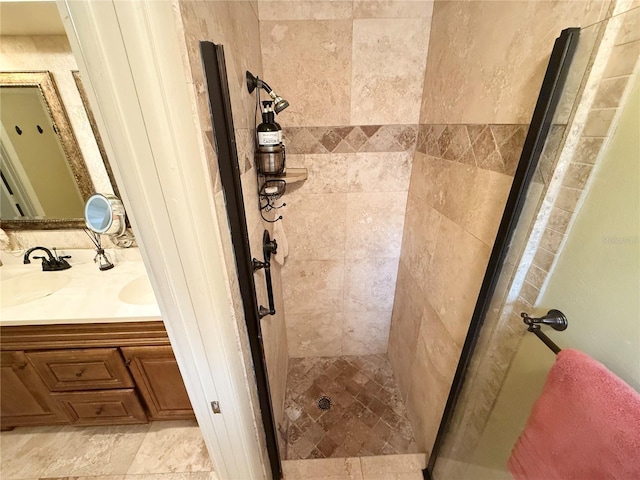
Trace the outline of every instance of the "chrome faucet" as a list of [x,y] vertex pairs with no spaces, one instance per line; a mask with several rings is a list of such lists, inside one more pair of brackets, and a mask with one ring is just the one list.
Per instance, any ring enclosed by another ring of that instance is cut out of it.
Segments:
[[58,256],[55,247],[54,249],[55,255],[47,248],[41,246],[37,246],[27,250],[24,256],[23,263],[26,264],[31,264],[30,257],[31,253],[38,250],[44,251],[48,256],[48,258],[41,256],[33,256],[33,258],[42,260],[42,271],[57,271],[69,269],[72,266],[65,260],[72,257],[70,256]]

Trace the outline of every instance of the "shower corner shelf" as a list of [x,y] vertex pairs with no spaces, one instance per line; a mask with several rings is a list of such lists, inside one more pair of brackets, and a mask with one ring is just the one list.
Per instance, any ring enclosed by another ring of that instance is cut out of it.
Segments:
[[[272,174],[258,174],[262,179],[259,183],[259,197],[264,198],[270,197],[273,198],[280,198],[285,192],[287,185],[305,181],[308,177],[308,172],[307,168],[299,167],[288,167],[284,173],[278,175]],[[273,193],[267,190],[274,188]]]
[[284,180],[286,184],[298,183],[306,180],[308,176],[308,172],[306,168],[300,167],[287,167],[285,174],[269,176],[270,178]]

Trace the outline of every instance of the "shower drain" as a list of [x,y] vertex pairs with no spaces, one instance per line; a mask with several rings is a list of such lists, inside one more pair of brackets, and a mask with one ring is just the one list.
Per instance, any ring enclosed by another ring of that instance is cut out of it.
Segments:
[[329,410],[331,407],[331,403],[332,403],[330,398],[326,396],[321,396],[317,401],[317,403],[318,407],[322,410]]

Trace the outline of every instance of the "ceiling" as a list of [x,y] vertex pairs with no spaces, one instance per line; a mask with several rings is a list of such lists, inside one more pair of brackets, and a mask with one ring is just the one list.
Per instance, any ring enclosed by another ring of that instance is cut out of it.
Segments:
[[55,1],[10,1],[2,0],[0,3],[0,35],[66,35]]

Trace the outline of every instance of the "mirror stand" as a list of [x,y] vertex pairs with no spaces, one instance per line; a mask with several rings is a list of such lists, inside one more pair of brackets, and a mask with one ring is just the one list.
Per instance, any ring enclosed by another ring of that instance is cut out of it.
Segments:
[[103,271],[111,269],[115,266],[108,258],[101,244],[100,234],[94,232],[86,228],[84,231],[95,245],[97,254],[94,258],[94,263],[98,263],[99,267],[99,270]]

